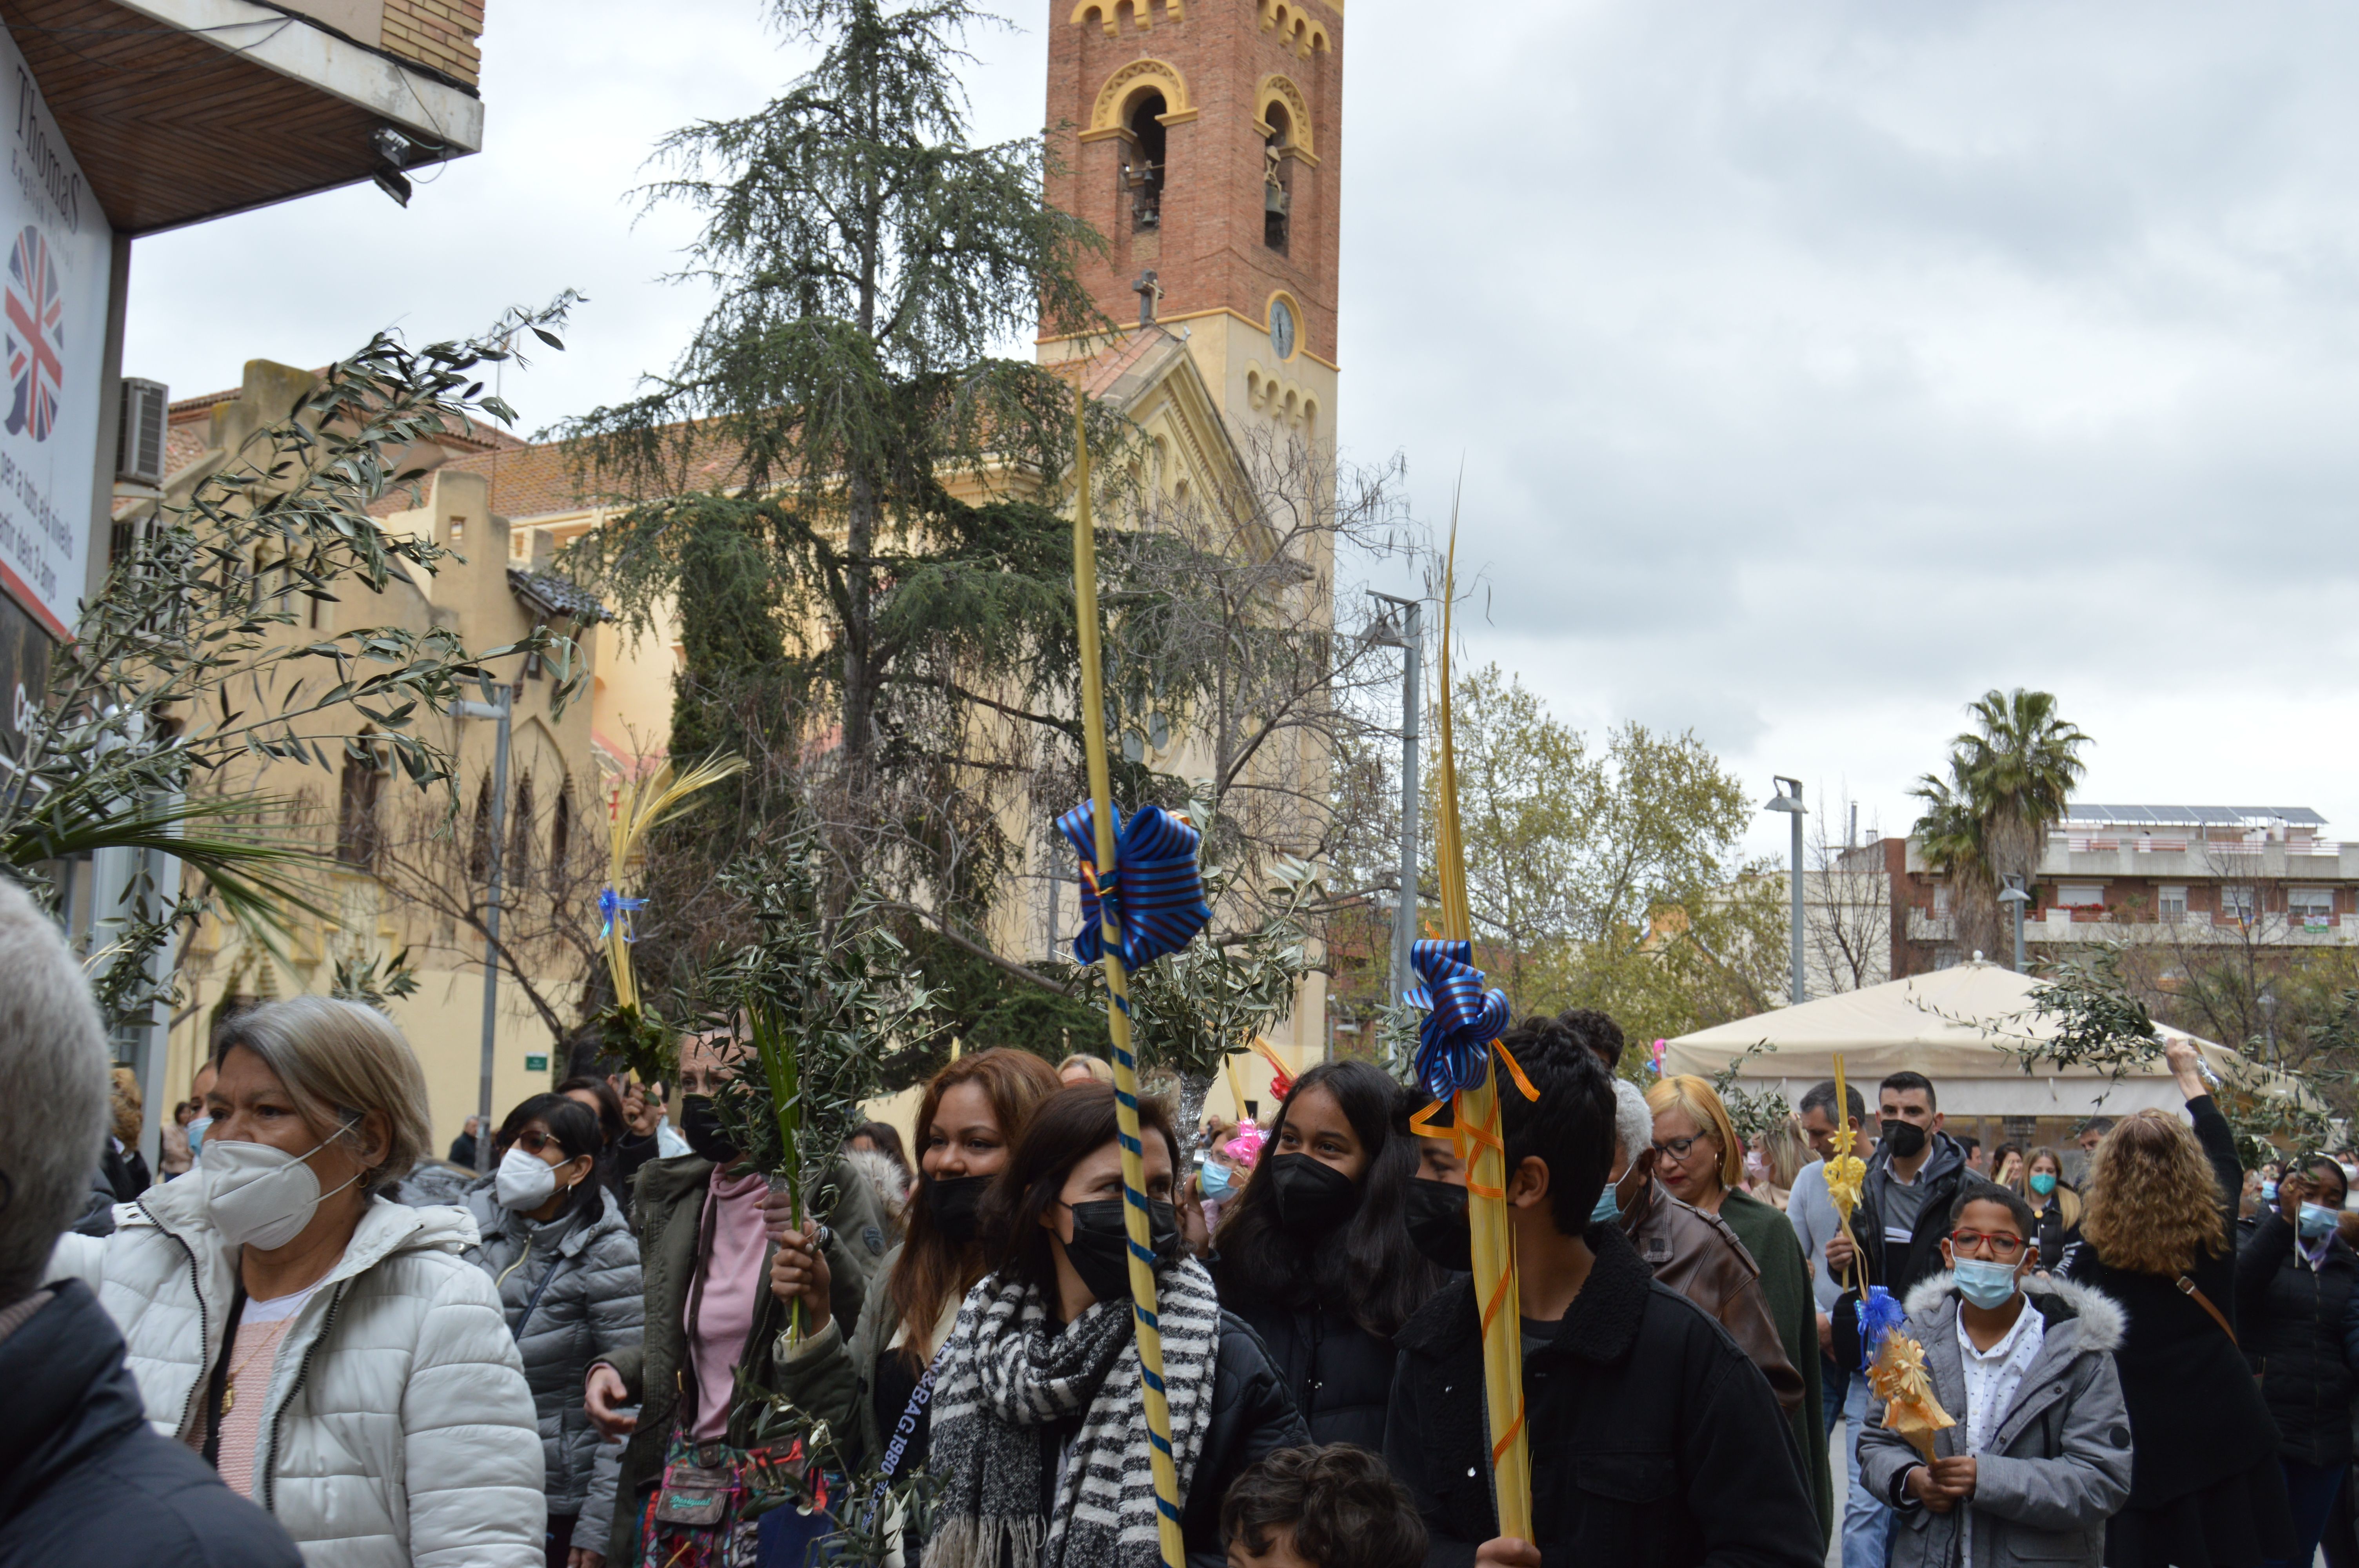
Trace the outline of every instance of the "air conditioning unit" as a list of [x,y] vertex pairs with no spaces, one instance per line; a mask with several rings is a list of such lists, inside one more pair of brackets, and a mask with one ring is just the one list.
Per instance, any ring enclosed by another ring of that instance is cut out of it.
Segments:
[[122,396],[118,447],[117,479],[158,487],[164,481],[168,413],[168,387],[163,384],[127,376],[121,383]]

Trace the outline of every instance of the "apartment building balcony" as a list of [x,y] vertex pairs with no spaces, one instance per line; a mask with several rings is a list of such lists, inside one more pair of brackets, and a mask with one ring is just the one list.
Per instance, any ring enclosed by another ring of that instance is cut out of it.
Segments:
[[2276,947],[2326,947],[2359,945],[2359,914],[2348,914],[2327,917],[2308,917],[2277,912],[2265,913],[2248,924],[2204,911],[2162,917],[2139,910],[2139,918],[2128,918],[2130,912],[2119,909],[2055,908],[2027,913],[2025,940],[2034,943],[2116,942],[2142,945],[2162,943],[2237,946],[2256,945]]
[[1911,907],[1908,913],[1907,936],[1908,940],[1922,942],[1950,942],[1955,940],[1955,922],[1950,914],[1930,913],[1920,908]]
[[2052,835],[2039,864],[2038,877],[2064,880],[2147,879],[2162,881],[2267,880],[2318,881],[2359,880],[2359,845],[2332,840],[2301,840],[2258,843],[2223,842],[2145,837],[2109,838]]

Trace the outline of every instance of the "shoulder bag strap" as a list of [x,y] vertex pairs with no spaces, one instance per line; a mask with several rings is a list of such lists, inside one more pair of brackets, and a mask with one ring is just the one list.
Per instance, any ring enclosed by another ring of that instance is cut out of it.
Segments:
[[693,1432],[700,1413],[697,1407],[700,1386],[693,1375],[694,1345],[705,1282],[716,1234],[719,1203],[708,1186],[701,1201],[697,1248],[694,1256],[679,1372],[679,1414],[678,1424],[681,1432]]
[[526,1326],[554,1279],[563,1271],[570,1260],[560,1253],[553,1259],[550,1266],[532,1292],[520,1315],[512,1326],[512,1338],[519,1344]]
[[2237,1336],[2231,1323],[2197,1286],[2189,1275],[2182,1273],[2175,1281],[2176,1287],[2202,1309],[2228,1336],[2233,1346],[2238,1344]]

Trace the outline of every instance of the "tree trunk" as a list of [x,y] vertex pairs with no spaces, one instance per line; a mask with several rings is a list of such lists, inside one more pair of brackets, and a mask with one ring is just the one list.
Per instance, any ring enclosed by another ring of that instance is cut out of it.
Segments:
[[[866,474],[857,474],[851,481],[847,537],[846,603],[842,664],[842,745],[848,763],[865,759],[870,749],[875,697],[873,651],[875,586],[872,565],[877,505],[875,488]],[[857,778],[847,778],[847,787],[858,788]]]

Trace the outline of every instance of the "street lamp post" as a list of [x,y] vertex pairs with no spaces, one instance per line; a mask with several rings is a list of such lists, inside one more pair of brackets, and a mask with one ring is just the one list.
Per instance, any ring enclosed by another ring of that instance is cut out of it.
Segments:
[[1780,775],[1774,777],[1779,791],[1763,809],[1790,816],[1791,836],[1789,881],[1790,899],[1790,1000],[1798,1005],[1807,1000],[1804,961],[1805,923],[1803,881],[1803,817],[1807,813],[1802,802],[1802,785],[1799,780]]
[[1997,895],[1998,901],[2008,905],[2011,913],[2013,942],[2013,969],[2021,974],[2025,968],[2024,925],[2025,907],[2029,901],[2029,895],[2025,889],[2022,876],[2009,873],[2005,876],[2005,890]]
[[491,1136],[495,1050],[496,989],[500,962],[498,946],[504,871],[504,813],[510,748],[513,688],[504,685],[496,688],[497,702],[489,704],[462,700],[453,702],[451,711],[457,718],[494,719],[497,724],[488,825],[488,887],[485,925],[485,969],[481,1027],[478,1140],[478,1166]]
[[1400,646],[1404,655],[1401,784],[1401,832],[1399,854],[1399,895],[1396,908],[1393,937],[1391,1001],[1396,1005],[1414,983],[1412,955],[1419,905],[1418,873],[1421,685],[1422,602],[1371,590],[1370,596],[1399,610],[1397,622],[1389,613],[1367,636],[1371,644]]

